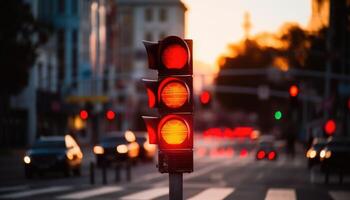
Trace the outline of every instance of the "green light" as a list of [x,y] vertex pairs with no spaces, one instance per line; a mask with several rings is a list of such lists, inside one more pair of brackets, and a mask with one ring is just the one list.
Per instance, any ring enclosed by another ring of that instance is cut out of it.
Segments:
[[282,112],[280,111],[276,111],[274,115],[274,116],[276,120],[280,120],[282,117]]

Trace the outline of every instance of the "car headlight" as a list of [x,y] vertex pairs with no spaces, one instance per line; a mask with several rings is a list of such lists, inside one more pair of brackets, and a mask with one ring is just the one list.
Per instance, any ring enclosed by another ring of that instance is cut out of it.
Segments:
[[331,157],[331,151],[327,150],[322,150],[320,153],[320,157],[323,158],[327,158],[327,159]]
[[95,154],[103,154],[104,152],[104,148],[101,146],[94,146],[93,151]]
[[29,164],[31,163],[31,158],[28,156],[26,156],[24,158],[23,157],[24,163]]
[[316,157],[317,153],[314,149],[311,149],[307,151],[307,156],[306,154],[307,158],[311,158],[312,159]]
[[128,148],[127,145],[123,144],[119,145],[118,145],[116,149],[118,153],[122,153],[120,154],[127,153],[128,152]]

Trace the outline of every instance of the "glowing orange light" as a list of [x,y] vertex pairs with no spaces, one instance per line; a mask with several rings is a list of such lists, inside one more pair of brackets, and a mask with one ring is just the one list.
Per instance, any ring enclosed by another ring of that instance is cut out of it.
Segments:
[[328,120],[325,125],[324,128],[325,131],[327,135],[333,135],[336,130],[336,124],[334,120]]
[[202,104],[208,104],[211,98],[210,93],[207,91],[203,91],[205,92],[202,92],[200,96],[200,100]]
[[275,159],[276,155],[276,153],[272,151],[273,152],[269,152],[268,157],[269,160],[271,160]]
[[189,131],[189,128],[185,121],[179,118],[174,117],[166,120],[162,125],[160,129],[160,134],[165,142],[168,144],[179,144],[183,143],[186,139],[188,135]]
[[297,96],[299,92],[299,88],[295,85],[292,85],[289,90],[290,96],[292,97],[296,97]]
[[183,68],[188,60],[188,53],[186,49],[182,46],[178,44],[173,44],[168,46],[164,49],[164,50],[162,54],[162,62],[165,66],[166,68],[171,69],[179,69]]
[[265,152],[261,150],[262,151],[258,151],[257,156],[258,159],[262,159],[265,158],[266,153]]
[[147,88],[148,102],[149,107],[152,108],[155,106],[155,102],[156,98],[155,100],[155,95],[151,89]]
[[85,110],[81,110],[79,116],[80,114],[80,118],[83,120],[84,120],[88,119],[88,115],[89,115],[87,111]]
[[184,105],[187,100],[189,95],[187,87],[182,83],[177,81],[172,81],[165,85],[165,87],[161,89],[161,99],[167,107],[172,108],[178,108]]
[[106,113],[106,117],[108,120],[112,120],[115,119],[115,112],[114,112],[110,110],[109,109]]

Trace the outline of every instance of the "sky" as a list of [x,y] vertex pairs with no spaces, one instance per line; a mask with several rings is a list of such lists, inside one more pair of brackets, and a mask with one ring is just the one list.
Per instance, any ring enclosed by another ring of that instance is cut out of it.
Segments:
[[311,0],[182,0],[188,8],[186,15],[186,38],[194,40],[194,60],[203,65],[202,69],[215,71],[218,57],[227,51],[227,44],[237,42],[243,39],[244,33],[242,26],[245,12],[249,12],[252,26],[251,31],[251,35],[261,32],[277,32],[283,23],[288,22],[298,22],[302,27],[306,27],[311,13]]

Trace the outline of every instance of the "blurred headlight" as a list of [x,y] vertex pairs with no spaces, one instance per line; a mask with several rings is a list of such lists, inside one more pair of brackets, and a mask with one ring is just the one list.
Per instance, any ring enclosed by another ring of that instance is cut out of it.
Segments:
[[317,153],[314,149],[311,149],[307,151],[307,156],[306,154],[307,158],[312,158],[312,159],[316,157]]
[[30,164],[31,162],[31,158],[29,156],[25,156],[24,159],[23,159],[26,164]]
[[73,153],[68,151],[66,154],[66,155],[69,160],[73,160],[74,157]]
[[127,153],[128,152],[128,148],[127,145],[123,144],[119,145],[118,145],[116,149],[117,149],[117,152],[123,154],[123,153]]
[[126,140],[129,142],[134,142],[136,139],[135,135],[132,131],[128,130],[127,132],[126,130],[124,137],[125,135]]
[[320,156],[323,160],[323,158],[327,158],[327,159],[331,157],[331,151],[327,150],[323,150],[320,152]]
[[104,148],[100,146],[94,146],[93,151],[95,154],[103,154],[104,152]]

